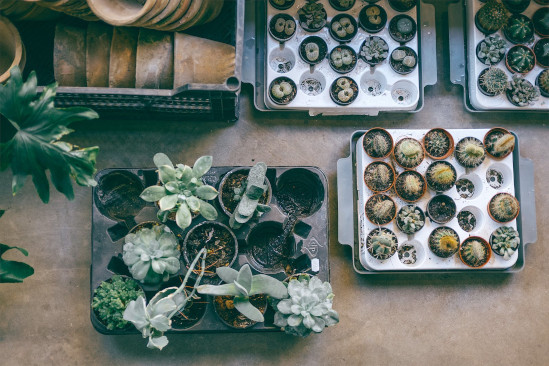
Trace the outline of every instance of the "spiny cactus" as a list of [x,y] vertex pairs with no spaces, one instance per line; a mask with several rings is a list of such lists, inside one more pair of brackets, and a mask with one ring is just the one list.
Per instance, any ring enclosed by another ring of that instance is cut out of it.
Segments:
[[510,133],[500,131],[496,130],[497,131],[490,133],[486,139],[486,148],[488,152],[492,155],[496,157],[501,157],[508,154],[511,150],[512,151],[515,145],[515,137]]
[[481,141],[473,137],[468,137],[463,139],[457,144],[455,153],[457,161],[463,166],[467,168],[474,168],[480,165],[484,161],[485,157],[485,152],[484,147]]
[[387,218],[392,216],[392,213],[391,213],[394,208],[394,203],[390,200],[381,200],[374,204],[373,209],[373,214],[376,219],[380,221],[382,221],[386,219]]
[[446,187],[447,186],[453,186],[456,179],[456,173],[448,163],[443,162],[435,163],[428,169],[429,173],[428,177],[435,183],[440,186]]
[[372,231],[368,237],[367,242],[367,247],[368,251],[373,257],[377,259],[384,260],[390,258],[396,251],[398,245],[398,241],[396,236],[391,231],[387,229],[383,229],[379,228]]
[[372,132],[367,132],[365,136],[363,145],[367,154],[375,158],[380,158],[386,156],[390,152],[391,148],[390,140],[386,135],[385,137],[385,132],[377,131]]
[[517,199],[513,196],[507,193],[499,193],[493,197],[490,201],[489,206],[490,213],[495,220],[499,222],[508,222],[514,219],[517,215],[519,211],[519,204]]
[[507,96],[510,101],[515,104],[519,106],[527,106],[534,103],[539,98],[540,94],[539,88],[535,86],[527,80],[522,77],[518,75],[513,75],[512,80],[508,83],[507,90]]
[[539,74],[538,81],[539,88],[546,92],[544,93],[549,93],[549,70],[544,70]]
[[518,247],[520,243],[520,237],[518,232],[513,228],[504,226],[496,229],[492,234],[490,238],[491,246],[495,253],[503,256],[504,260],[509,260]]
[[432,232],[429,238],[429,247],[432,252],[436,255],[442,258],[447,258],[451,256],[456,253],[459,247],[459,238],[456,232],[452,229],[448,227],[439,227]]
[[413,205],[409,205],[403,207],[398,214],[398,218],[397,222],[399,227],[404,233],[409,234],[413,234],[421,229],[425,224],[424,220],[424,216],[418,207]]
[[499,63],[502,59],[505,54],[507,46],[506,41],[496,34],[487,37],[483,40],[480,43],[477,54],[478,57],[481,62],[487,65],[493,65]]
[[415,196],[416,195],[420,193],[423,189],[423,184],[420,178],[417,176],[413,174],[407,174],[404,179],[404,185],[403,183],[404,190],[407,194]]
[[398,143],[395,149],[394,155],[397,162],[404,167],[408,168],[412,168],[417,166],[420,164],[424,157],[423,149],[420,143],[416,140],[409,138],[405,138]]
[[307,29],[318,30],[322,28],[326,23],[327,14],[325,9],[323,5],[316,0],[307,0],[306,4],[298,10],[298,14],[302,23],[305,23]]
[[377,162],[372,164],[367,167],[365,174],[365,178],[366,182],[370,189],[377,192],[386,190],[390,188],[394,175],[390,168],[384,163]]
[[425,148],[429,154],[435,157],[441,157],[445,155],[449,151],[450,147],[450,140],[443,131],[433,130],[435,131],[430,131],[427,135],[425,139]]
[[477,20],[479,24],[483,29],[489,33],[493,33],[497,31],[503,27],[506,23],[509,16],[507,10],[503,4],[496,0],[488,0],[485,5],[482,6],[476,15]]
[[507,62],[510,68],[516,72],[521,73],[526,73],[530,71],[534,67],[535,63],[535,57],[533,51],[525,46],[519,45],[521,46],[516,46],[510,49],[507,55]]
[[510,17],[504,31],[506,35],[510,40],[522,43],[528,41],[533,37],[534,33],[534,29],[533,22],[527,17],[521,14],[517,14]]
[[489,254],[488,249],[480,240],[472,239],[465,242],[462,246],[460,250],[462,260],[467,264],[473,267],[479,267],[483,265],[487,262]]
[[507,88],[508,79],[507,75],[504,71],[499,68],[495,67],[489,67],[485,72],[480,75],[479,80],[479,85],[488,93],[492,95],[498,95],[503,93]]

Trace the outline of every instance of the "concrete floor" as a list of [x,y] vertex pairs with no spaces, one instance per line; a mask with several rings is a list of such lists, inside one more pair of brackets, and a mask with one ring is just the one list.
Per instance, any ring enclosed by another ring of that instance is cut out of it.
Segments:
[[[315,118],[293,113],[266,114],[255,111],[250,101],[251,87],[245,86],[241,101],[241,119],[233,125],[224,123],[101,121],[79,126],[69,140],[82,146],[100,145],[97,168],[152,166],[152,155],[158,151],[166,152],[174,161],[191,162],[200,155],[212,154],[216,165],[248,165],[255,161],[264,161],[269,165],[317,165],[329,177],[331,274],[336,309],[341,315],[340,324],[325,331],[322,335],[299,339],[281,334],[195,335],[170,336],[170,346],[161,352],[148,350],[141,336],[103,336],[93,329],[89,319],[89,287],[91,212],[91,189],[77,188],[75,200],[70,202],[57,192],[53,193],[49,206],[40,202],[30,181],[15,198],[11,198],[11,174],[0,173],[0,208],[9,208],[0,221],[0,242],[27,248],[30,253],[28,261],[37,272],[22,284],[0,284],[0,365],[68,365],[169,364],[240,365],[263,364],[290,365],[342,364],[357,365],[549,365],[547,346],[549,336],[549,263],[545,258],[549,253],[545,243],[549,235],[549,195],[544,188],[549,175],[543,168],[547,166],[548,114],[471,114],[464,110],[461,89],[448,81],[447,31],[438,25],[439,83],[426,91],[426,107],[418,114],[384,114],[378,117]],[[526,269],[514,275],[424,275],[393,277],[369,277],[358,275],[352,269],[350,248],[337,244],[336,160],[348,154],[348,138],[353,131],[379,125],[394,128],[425,128],[437,126],[451,128],[507,127],[517,132],[521,139],[521,155],[534,160],[539,241],[526,249]],[[437,8],[437,19],[447,19],[446,7]]]

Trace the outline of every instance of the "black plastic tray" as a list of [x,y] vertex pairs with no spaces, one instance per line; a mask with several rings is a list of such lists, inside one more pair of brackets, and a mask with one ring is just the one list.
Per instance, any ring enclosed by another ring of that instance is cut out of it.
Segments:
[[[267,176],[272,188],[271,211],[265,214],[258,220],[253,220],[248,224],[237,230],[233,230],[238,240],[238,256],[232,267],[236,269],[249,262],[254,274],[261,273],[257,264],[250,259],[248,246],[246,242],[247,234],[257,225],[270,220],[293,228],[290,234],[295,240],[292,250],[292,267],[296,273],[303,272],[315,275],[324,281],[329,281],[328,208],[328,187],[326,177],[322,171],[315,167],[272,167],[267,170]],[[156,184],[158,179],[155,169],[106,169],[97,173],[96,178],[100,183],[93,191],[92,216],[92,261],[90,279],[90,300],[93,296],[93,291],[101,282],[110,278],[114,274],[130,275],[121,258],[124,237],[134,224],[155,219],[157,209],[153,203],[143,203],[143,208],[123,221],[117,221],[105,215],[108,211],[102,205],[98,197],[102,178],[111,174],[125,174],[135,180],[135,193],[139,194],[142,188]],[[238,330],[227,326],[218,319],[210,295],[205,314],[199,322],[190,328],[182,330],[172,330],[171,333],[237,332],[280,331],[273,323],[274,311],[269,307],[266,311],[264,323],[258,323],[248,329]],[[313,195],[316,209],[310,216],[294,218],[286,215],[277,201],[278,189],[289,182],[294,189],[300,185],[307,189],[296,191]],[[219,189],[219,185],[225,174],[233,169],[250,167],[214,167],[203,177],[204,182]],[[138,334],[137,329],[109,331],[97,318],[94,312],[90,307],[92,325],[97,331],[104,334]],[[206,220],[198,216],[186,230],[182,230],[173,222],[168,221],[168,225],[180,240],[180,245],[189,229]],[[218,210],[218,222],[228,225],[229,217],[224,213],[217,200],[212,201]],[[158,290],[170,286],[165,286],[154,289],[144,287],[149,300]],[[281,280],[286,278],[287,274],[282,270],[275,273],[268,273]],[[180,275],[184,275],[186,270],[182,254]],[[170,281],[169,285],[174,286],[174,282]]]

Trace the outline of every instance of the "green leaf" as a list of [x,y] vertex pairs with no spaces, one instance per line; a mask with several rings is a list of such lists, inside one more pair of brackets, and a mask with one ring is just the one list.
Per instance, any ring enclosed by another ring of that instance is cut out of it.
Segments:
[[176,222],[179,227],[184,230],[185,229],[191,224],[192,218],[188,205],[184,202],[180,205],[180,206],[176,214]]
[[216,210],[215,207],[210,204],[209,203],[202,200],[198,200],[200,201],[200,214],[207,220],[214,220],[216,219],[218,215]]
[[237,310],[245,316],[251,320],[258,322],[263,322],[264,320],[263,314],[249,302],[248,298],[234,297],[234,305]]
[[218,191],[213,187],[208,185],[205,185],[201,186],[196,189],[196,196],[204,200],[210,200],[215,199],[218,195]]
[[238,275],[238,271],[230,267],[229,267],[221,266],[223,267],[218,267],[216,270],[216,274],[220,277],[223,282],[227,283],[231,283],[235,281],[237,279]]
[[260,274],[253,276],[253,280],[250,293],[250,296],[257,294],[266,294],[274,298],[281,299],[288,297],[288,292],[287,288],[284,283],[272,277]]
[[228,284],[218,285],[201,285],[197,287],[197,292],[201,294],[211,295],[216,296],[239,296],[240,292],[233,283]]
[[193,212],[199,212],[200,208],[200,200],[197,198],[193,196],[191,196],[186,199],[186,201],[192,213]]
[[74,122],[98,118],[98,114],[89,108],[72,108],[60,109],[54,107],[54,99],[57,85],[53,84],[44,88],[41,95],[37,98],[37,80],[36,75],[33,71],[26,82],[23,81],[19,67],[11,68],[11,77],[4,86],[0,86],[0,114],[7,118],[17,131],[11,140],[0,144],[0,168],[5,169],[10,165],[13,175],[12,190],[15,195],[23,185],[27,176],[31,175],[34,184],[40,197],[45,204],[49,201],[49,183],[45,171],[50,170],[52,183],[56,189],[65,195],[68,199],[72,199],[74,195],[70,178],[74,179],[77,184],[87,186],[94,186],[95,161],[98,148],[94,147],[85,149],[80,149],[70,144],[58,140],[73,131],[66,127]]
[[141,197],[144,201],[151,202],[156,202],[163,198],[165,195],[166,197],[166,190],[161,186],[152,185],[154,186],[147,187],[140,195],[140,199]]
[[173,164],[166,154],[162,153],[157,153],[153,158],[154,163],[157,168],[159,168],[164,165],[166,165],[172,167],[173,167]]
[[167,165],[163,165],[158,168],[159,176],[160,181],[163,183],[167,183],[171,181],[175,181],[176,179],[176,172],[174,168],[172,167]]
[[28,253],[25,249],[16,247],[12,247],[4,244],[0,244],[0,283],[14,283],[23,282],[24,279],[30,276],[34,273],[34,269],[29,265],[25,263],[16,261],[10,261],[2,259],[3,254],[9,250],[14,249],[20,251],[23,255],[28,256]]
[[178,201],[178,196],[176,195],[166,195],[159,200],[159,206],[161,211],[168,211],[174,208],[176,205]]
[[182,175],[180,179],[182,183],[187,184],[193,179],[193,170],[188,166],[184,166],[183,170],[182,171]]
[[201,177],[211,168],[213,159],[212,156],[203,156],[199,158],[198,158],[194,164],[192,170],[193,168],[193,173],[194,177],[199,178]]
[[266,186],[262,186],[248,185],[246,192],[246,196],[247,196],[252,200],[259,200],[260,198],[264,193],[266,189]]
[[249,264],[244,264],[246,265],[242,266],[238,274],[237,281],[238,283],[246,289],[246,293],[250,292],[252,288],[252,274]]

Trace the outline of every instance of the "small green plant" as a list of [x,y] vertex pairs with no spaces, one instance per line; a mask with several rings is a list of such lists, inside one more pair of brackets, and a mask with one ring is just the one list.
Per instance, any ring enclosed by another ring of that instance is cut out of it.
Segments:
[[485,5],[482,6],[477,13],[476,17],[478,22],[482,28],[489,33],[493,33],[497,31],[503,27],[507,22],[509,15],[504,5],[500,2],[496,0],[488,0]]
[[477,267],[481,266],[486,263],[489,254],[488,249],[480,240],[472,239],[465,242],[460,249],[461,257],[465,263],[473,267]]
[[295,31],[296,29],[296,25],[294,20],[290,19],[285,19],[281,17],[276,20],[274,27],[275,31],[279,33],[283,33],[287,36],[291,36]]
[[489,67],[479,78],[479,84],[484,90],[490,94],[494,95],[498,95],[503,93],[507,88],[508,79],[507,75],[504,71],[499,68],[495,67]]
[[394,174],[386,164],[377,162],[379,163],[374,163],[368,166],[365,173],[365,180],[369,188],[376,192],[384,191],[390,188],[394,177]]
[[396,26],[398,32],[404,35],[406,35],[412,32],[414,24],[413,23],[409,18],[402,18],[397,21]]
[[478,57],[481,62],[487,65],[494,65],[500,62],[505,54],[507,46],[506,41],[496,34],[486,37],[480,44],[477,54]]
[[326,20],[327,14],[325,9],[323,5],[316,0],[307,0],[306,4],[301,7],[298,11],[298,15],[300,18],[300,20],[306,24],[306,28],[317,30],[321,28],[326,24]]
[[471,137],[467,137],[462,140],[457,144],[455,153],[457,159],[459,163],[465,167],[469,168],[473,168],[478,166],[484,161],[485,157],[485,152],[484,147],[481,141],[475,138]]
[[400,211],[398,215],[399,228],[406,234],[413,234],[419,231],[425,225],[424,216],[417,206],[409,205],[403,207]]
[[372,132],[367,132],[364,137],[363,146],[367,154],[375,158],[380,158],[386,156],[390,151],[392,147],[390,141],[390,140],[384,131],[374,131]]
[[496,157],[500,157],[505,155],[514,149],[515,143],[515,137],[510,133],[496,131],[490,134],[486,140],[486,148],[488,152],[492,155]]
[[440,257],[445,258],[449,257],[456,253],[459,247],[459,238],[453,229],[442,227],[434,230],[431,234],[429,238],[429,246],[432,252],[436,255]]
[[388,57],[388,53],[389,47],[385,40],[380,37],[376,36],[369,36],[364,42],[362,46],[360,51],[360,55],[365,59],[367,63],[376,64],[381,62]]
[[156,284],[167,281],[170,275],[176,274],[180,268],[180,254],[178,241],[174,234],[164,225],[156,225],[151,228],[141,228],[135,233],[128,234],[125,238],[125,244],[123,248],[123,261],[128,267],[133,278],[141,282],[151,284]]
[[507,24],[505,28],[505,32],[510,39],[519,41],[524,42],[528,40],[532,37],[534,33],[534,29],[532,21],[528,17],[521,15],[512,15],[509,19]]
[[535,86],[527,80],[522,77],[517,75],[513,75],[512,81],[509,81],[507,88],[508,89],[507,94],[508,99],[513,103],[519,106],[527,106],[534,103],[539,98],[540,94],[539,88]]
[[504,260],[509,260],[518,247],[520,243],[520,238],[519,234],[515,229],[511,227],[507,227],[503,226],[496,229],[492,234],[490,240],[492,249],[499,255],[503,256]]
[[355,32],[355,28],[350,19],[345,17],[341,17],[338,21],[332,22],[331,27],[332,31],[339,37],[341,38],[345,38],[351,35]]
[[430,154],[435,157],[441,157],[445,155],[449,151],[450,147],[450,140],[447,135],[443,132],[439,130],[434,130],[429,132],[425,139],[425,148],[428,152]]
[[396,145],[394,153],[395,159],[400,165],[406,168],[410,168],[418,166],[423,160],[424,156],[423,148],[420,143],[416,140],[409,138],[407,138],[402,140]]
[[337,68],[342,68],[342,67],[351,65],[353,63],[354,59],[353,55],[351,51],[347,49],[341,49],[340,51],[336,50],[333,51],[330,56],[333,65]]
[[547,93],[549,93],[549,70],[545,70],[541,72],[538,79],[539,87]]
[[293,93],[293,89],[292,85],[288,82],[287,81],[283,81],[279,83],[274,83],[271,89],[271,92],[274,97],[278,99],[282,99],[289,96]]
[[94,295],[92,301],[92,307],[101,321],[109,330],[122,329],[129,325],[128,321],[124,320],[123,314],[129,302],[135,300],[140,296],[144,297],[145,295],[143,291],[133,279],[123,277],[116,275],[109,280],[101,282],[98,288],[94,290]]
[[439,186],[445,187],[453,185],[456,179],[456,173],[448,163],[443,162],[434,163],[428,170],[429,174],[428,176],[432,182]]
[[371,6],[367,9],[365,13],[368,18],[368,22],[373,25],[380,25],[383,20],[381,13],[380,7],[376,5],[375,6]]
[[493,218],[499,222],[508,222],[514,219],[517,215],[519,211],[519,204],[517,199],[513,196],[509,194],[505,193],[499,193],[492,198],[489,204],[489,209],[491,214]]
[[398,241],[396,237],[393,233],[388,230],[378,229],[374,229],[368,237],[366,245],[368,251],[373,257],[377,259],[384,260],[389,258],[396,252]]
[[269,187],[265,184],[267,167],[265,163],[260,162],[251,168],[244,185],[238,190],[235,189],[235,201],[238,197],[239,202],[236,208],[231,215],[229,223],[232,229],[237,229],[254,217],[259,217],[265,213],[270,211],[271,208],[267,205],[260,204],[259,201]]
[[217,217],[217,210],[205,200],[211,200],[217,197],[218,193],[214,187],[206,185],[202,182],[202,176],[210,170],[212,163],[212,156],[204,156],[197,159],[192,168],[183,164],[179,164],[175,167],[169,158],[164,153],[158,153],[154,156],[153,160],[157,168],[161,185],[156,185],[148,187],[141,193],[140,197],[147,202],[158,202],[159,209],[157,216],[162,222],[166,222],[171,214],[175,214],[175,220],[178,226],[182,229],[186,229],[192,223],[192,216],[200,214],[207,220],[215,220]]
[[507,61],[511,69],[519,73],[524,73],[528,72],[534,68],[535,62],[535,56],[532,50],[524,46],[515,46],[508,51],[507,57]]

